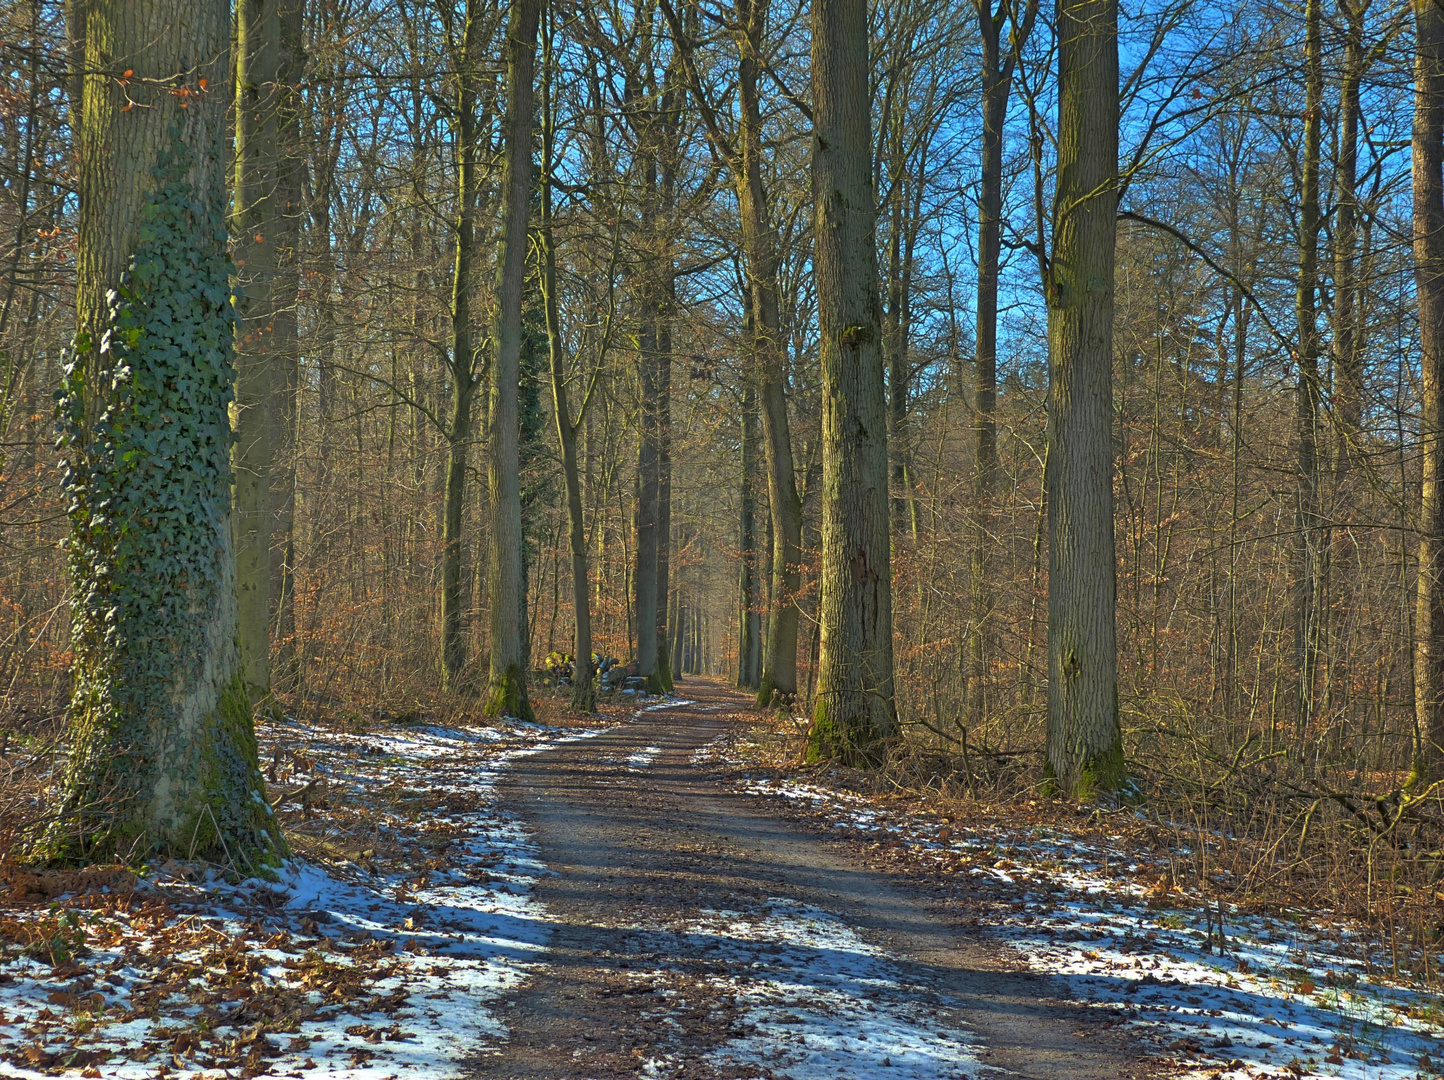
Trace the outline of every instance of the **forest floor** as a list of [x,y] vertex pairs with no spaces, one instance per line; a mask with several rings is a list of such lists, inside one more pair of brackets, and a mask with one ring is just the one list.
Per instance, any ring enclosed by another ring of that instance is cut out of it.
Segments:
[[803,770],[772,752],[768,727],[735,691],[688,679],[679,698],[622,708],[586,725],[441,726],[378,715],[345,731],[284,721],[259,732],[278,810],[296,853],[276,881],[244,880],[198,864],[171,862],[140,878],[114,869],[38,875],[2,867],[8,897],[0,902],[0,1076],[168,1077],[283,1076],[304,1080],[611,1078],[1077,1078],[1434,1077],[1444,1059],[1444,1013],[1431,993],[1392,975],[1355,929],[1319,913],[1247,914],[1227,909],[1223,951],[1209,950],[1202,901],[1170,885],[1170,853],[1092,816],[1072,829],[1009,817],[961,820],[916,797],[877,795],[845,770]]

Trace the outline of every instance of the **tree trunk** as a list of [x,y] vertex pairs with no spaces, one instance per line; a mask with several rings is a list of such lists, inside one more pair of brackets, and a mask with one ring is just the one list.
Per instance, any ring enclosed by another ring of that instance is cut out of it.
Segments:
[[1414,0],[1416,35],[1415,79],[1416,83],[1412,151],[1413,199],[1413,238],[1422,359],[1423,395],[1420,435],[1423,467],[1414,668],[1416,725],[1419,737],[1412,783],[1433,782],[1444,772],[1444,486],[1444,314],[1444,15],[1432,0]]
[[482,26],[481,13],[468,0],[458,60],[458,86],[454,117],[457,163],[457,212],[451,306],[451,350],[450,354],[451,412],[446,433],[447,447],[442,522],[442,687],[453,692],[462,689],[467,658],[463,620],[465,593],[463,585],[463,526],[473,406],[478,381],[472,331],[472,303],[474,272],[478,137],[476,117]]
[[513,0],[507,32],[507,105],[504,123],[505,157],[502,224],[497,260],[495,355],[488,413],[488,474],[491,508],[490,550],[491,666],[486,715],[532,719],[526,686],[527,638],[519,471],[519,392],[522,298],[528,243],[528,227],[532,177],[533,84],[540,0]]
[[298,398],[300,388],[297,313],[300,276],[302,177],[303,163],[299,121],[301,98],[299,82],[304,66],[303,9],[301,0],[280,0],[280,39],[276,208],[276,254],[278,262],[273,297],[273,353],[277,377],[274,416],[276,462],[272,471],[272,503],[273,507],[270,603],[273,630],[271,676],[273,688],[295,690],[299,674],[294,606],[296,549],[294,536]]
[[[656,524],[656,641],[657,653],[654,678],[647,688],[654,693],[670,692],[673,688],[667,626],[671,537],[671,419],[670,396],[672,340],[670,321],[674,284],[670,279],[664,283],[663,293],[666,309],[658,317],[658,346],[656,362],[657,505]],[[670,256],[664,268],[665,277],[672,278]]]
[[[1357,164],[1360,87],[1364,66],[1364,20],[1370,0],[1339,0],[1339,7],[1346,20],[1344,63],[1340,91],[1337,163],[1335,173],[1337,192],[1337,215],[1335,233],[1333,328],[1334,415],[1336,434],[1331,518],[1352,519],[1349,474],[1359,447],[1362,416],[1362,343],[1357,338],[1356,267],[1358,239]],[[1331,598],[1328,673],[1325,683],[1325,708],[1347,704],[1350,678],[1347,645],[1352,589],[1348,574],[1350,529],[1338,528],[1327,545],[1328,594]]]
[[769,12],[768,0],[738,0],[736,5],[740,34],[738,147],[733,172],[738,198],[752,317],[752,350],[760,400],[772,528],[771,602],[769,606],[765,656],[758,686],[758,701],[762,706],[791,702],[797,691],[798,594],[800,583],[802,505],[797,490],[786,394],[785,347],[778,286],[779,246],[762,178],[763,126],[758,80]]
[[35,852],[39,858],[139,862],[155,853],[223,861],[243,870],[277,862],[286,848],[266,802],[239,650],[230,488],[233,316],[227,254],[224,173],[230,24],[228,5],[211,0],[105,0],[88,9],[79,170],[76,336],[59,403],[70,506],[73,678],[68,714],[71,751],[59,819]]
[[235,401],[230,405],[235,441],[232,451],[236,581],[240,649],[247,690],[253,703],[269,700],[270,548],[272,515],[271,478],[275,441],[274,399],[278,377],[274,327],[279,216],[276,210],[280,40],[279,0],[239,0],[236,11],[235,175],[231,231],[234,238],[240,323],[236,354]]
[[577,450],[577,434],[585,422],[590,389],[584,398],[580,416],[573,422],[568,399],[563,336],[558,312],[556,265],[553,226],[554,117],[551,96],[552,74],[550,24],[545,46],[541,115],[543,119],[541,226],[542,283],[549,350],[550,377],[556,427],[562,456],[564,489],[567,506],[574,620],[574,635],[571,709],[587,714],[596,711],[596,693],[591,668],[592,636],[585,522]]
[[1296,300],[1298,384],[1297,393],[1298,460],[1295,561],[1295,654],[1296,732],[1301,737],[1307,732],[1314,713],[1321,607],[1320,587],[1321,531],[1318,432],[1321,387],[1318,366],[1320,347],[1317,321],[1320,151],[1322,120],[1322,44],[1320,0],[1307,0],[1305,11],[1306,34],[1305,49],[1306,106],[1304,114],[1302,189],[1300,194],[1299,273]]
[[1015,59],[1030,32],[1038,1],[1030,1],[1005,61],[1001,54],[1001,38],[1009,6],[1002,5],[997,15],[992,14],[988,0],[979,0],[978,9],[981,30],[983,111],[979,205],[978,279],[976,300],[975,447],[973,509],[975,517],[970,556],[970,590],[971,612],[968,637],[967,724],[974,729],[983,721],[987,706],[987,684],[993,599],[990,577],[990,553],[994,543],[991,513],[1000,466],[997,448],[997,326],[1003,178],[1003,132]]
[[658,449],[656,334],[657,326],[653,311],[648,304],[643,313],[644,323],[639,339],[639,389],[641,400],[641,434],[637,469],[636,534],[635,569],[633,580],[635,598],[636,654],[639,675],[651,683],[656,674],[658,605],[657,580],[659,454]]
[[872,186],[867,7],[865,0],[816,0],[812,12],[812,83],[815,114],[812,165],[816,278],[823,405],[822,428],[823,475],[819,685],[809,736],[809,759],[837,756],[850,763],[877,763],[885,743],[898,733],[894,702],[888,471],[879,284],[874,238],[876,213]]
[[1113,793],[1126,783],[1117,696],[1115,603],[1116,593],[1113,507],[1112,346],[1117,191],[1118,69],[1116,0],[1068,0],[1060,5],[1058,29],[1059,101],[1057,182],[1054,209],[1052,261],[1043,286],[1047,294],[1050,372],[1046,479],[1049,540],[1049,586],[1047,756],[1048,769],[1068,797],[1084,797],[1095,789]]
[[1361,357],[1356,343],[1356,264],[1358,227],[1357,172],[1360,87],[1364,66],[1364,19],[1371,0],[1339,0],[1347,21],[1344,63],[1340,95],[1338,158],[1335,175],[1337,188],[1337,222],[1335,230],[1333,329],[1333,357],[1335,377],[1334,410],[1337,426],[1336,477],[1341,483],[1351,467],[1361,423],[1362,397]]
[[81,140],[81,120],[86,48],[86,26],[87,0],[64,0],[63,8],[66,45],[66,88],[68,117],[71,129],[72,147],[79,147]]
[[756,499],[753,486],[756,472],[757,434],[758,419],[756,390],[749,375],[744,380],[742,411],[739,546],[739,643],[737,685],[741,688],[757,688],[760,681],[761,651],[757,585]]

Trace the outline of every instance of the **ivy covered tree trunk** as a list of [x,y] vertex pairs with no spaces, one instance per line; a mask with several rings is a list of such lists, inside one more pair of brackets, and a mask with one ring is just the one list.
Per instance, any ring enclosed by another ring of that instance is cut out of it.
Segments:
[[1117,193],[1118,68],[1116,0],[1070,0],[1059,9],[1059,68],[1058,179],[1055,197],[1052,258],[1044,284],[1047,296],[1050,370],[1046,478],[1049,539],[1049,673],[1046,741],[1048,770],[1069,797],[1081,797],[1092,790],[1117,791],[1125,781],[1117,692],[1115,604],[1116,598],[1113,479],[1112,343]]
[[72,582],[73,688],[68,710],[70,750],[61,818],[35,852],[52,860],[136,860],[156,854],[207,858],[248,869],[277,862],[285,846],[266,801],[239,652],[231,516],[230,421],[234,327],[225,216],[226,71],[230,24],[228,4],[208,0],[101,0],[88,8],[82,138],[79,148],[79,221],[75,342],[66,366],[60,407],[70,523],[68,562]]
[[235,177],[232,216],[240,323],[236,354],[235,398],[231,407],[235,443],[232,450],[236,583],[240,649],[248,694],[254,703],[270,699],[269,650],[272,504],[271,478],[276,438],[274,408],[278,388],[275,333],[278,226],[277,114],[280,49],[279,0],[239,0],[236,11]]
[[532,719],[526,684],[526,638],[524,560],[519,481],[519,399],[522,293],[528,247],[528,226],[532,180],[533,86],[540,0],[513,0],[506,36],[507,80],[502,226],[497,262],[495,353],[488,420],[488,474],[491,510],[490,549],[491,649],[490,681],[485,708],[486,715]]
[[867,9],[866,0],[815,0],[812,15],[812,79],[815,114],[812,159],[816,275],[822,379],[822,533],[819,678],[808,746],[809,759],[836,756],[849,763],[876,764],[884,744],[898,733],[894,699],[886,407],[881,342],[881,304],[875,242],[875,198],[872,184]]

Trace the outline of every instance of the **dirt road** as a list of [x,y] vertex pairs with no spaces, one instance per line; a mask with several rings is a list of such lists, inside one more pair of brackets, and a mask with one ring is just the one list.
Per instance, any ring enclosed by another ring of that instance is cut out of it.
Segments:
[[770,814],[753,798],[730,791],[695,753],[724,732],[724,715],[742,708],[740,695],[691,681],[684,689],[693,702],[644,712],[636,721],[517,760],[501,792],[532,832],[549,871],[537,890],[557,927],[536,976],[497,1012],[510,1037],[473,1060],[471,1076],[489,1078],[769,1078],[894,1077],[900,1080],[997,1076],[1081,1080],[1163,1076],[1101,1013],[1052,1001],[1048,981],[1017,970],[997,949],[900,882],[869,868],[846,844]]

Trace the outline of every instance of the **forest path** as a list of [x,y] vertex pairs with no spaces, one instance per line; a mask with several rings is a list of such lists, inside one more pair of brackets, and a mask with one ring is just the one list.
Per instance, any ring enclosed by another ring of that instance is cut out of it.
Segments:
[[467,1072],[476,1079],[670,1077],[683,1078],[976,1078],[996,1076],[1082,1080],[1162,1075],[1121,1032],[1087,1010],[1052,1001],[1048,980],[1028,973],[905,883],[868,867],[841,842],[769,814],[756,800],[720,784],[717,767],[698,760],[697,751],[724,733],[730,714],[747,707],[740,693],[692,679],[681,689],[691,701],[646,709],[632,722],[515,760],[499,790],[530,831],[549,870],[536,888],[555,928],[536,975],[496,1010],[510,1034],[505,1043],[478,1051]]

